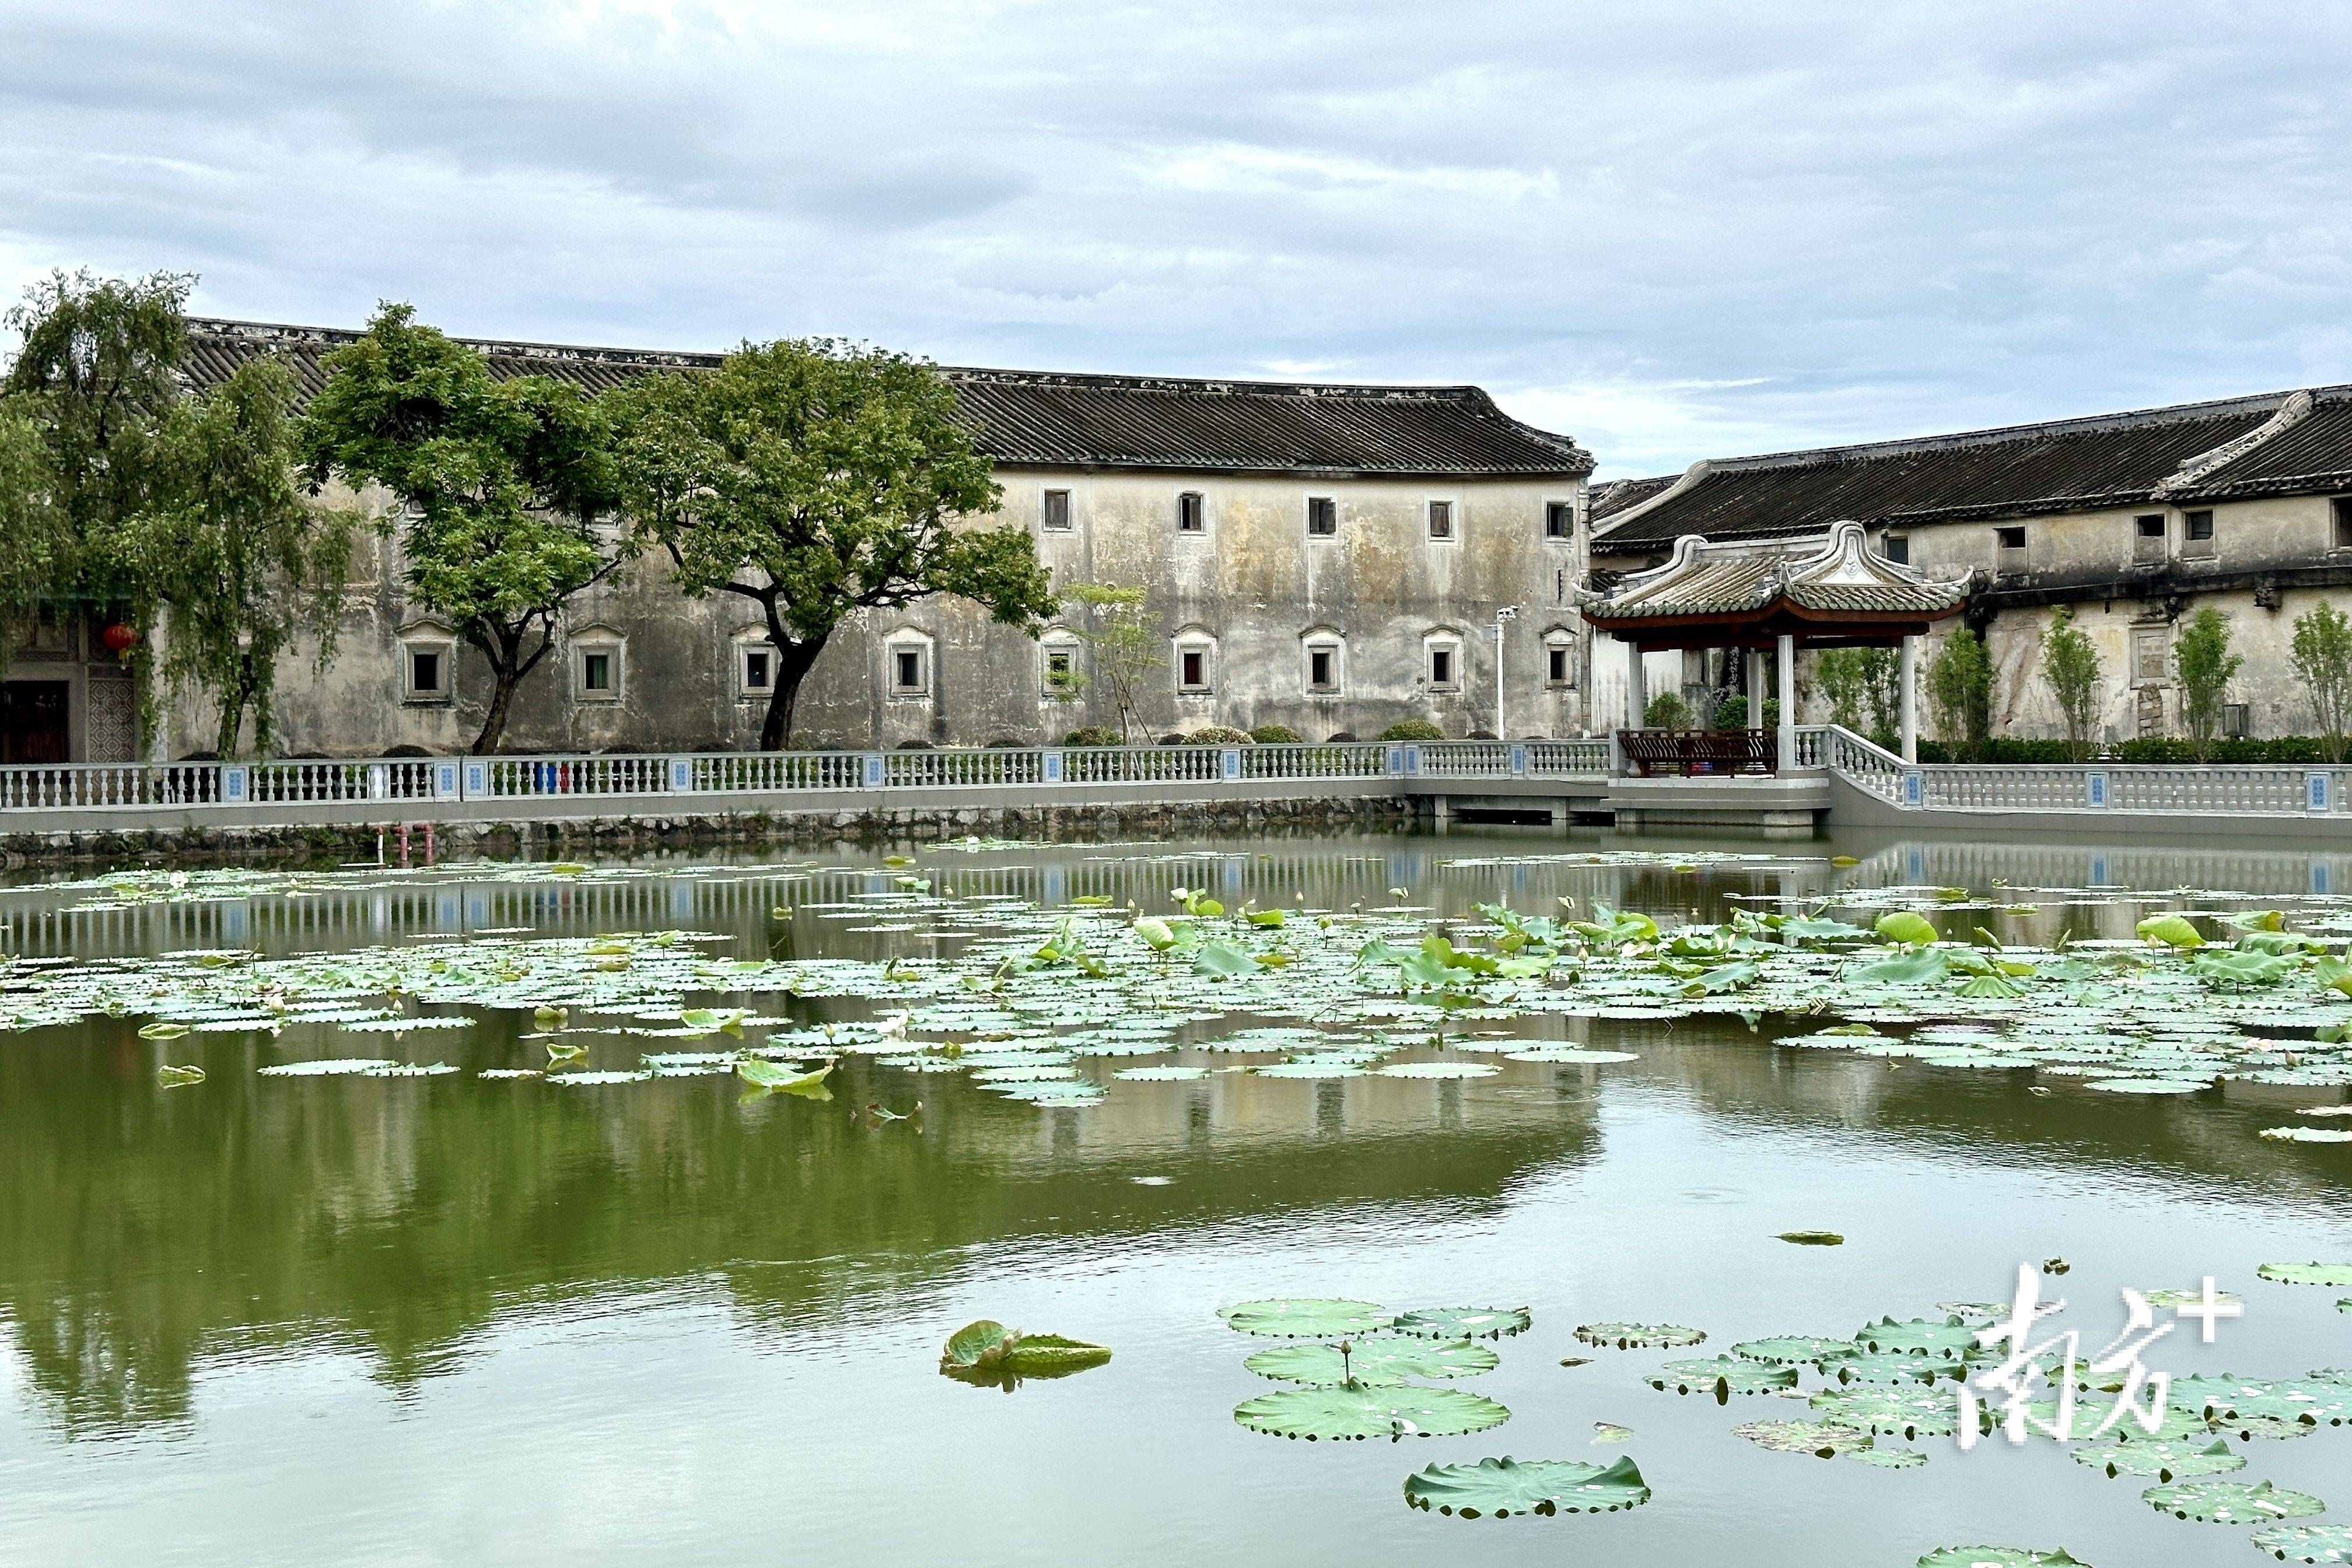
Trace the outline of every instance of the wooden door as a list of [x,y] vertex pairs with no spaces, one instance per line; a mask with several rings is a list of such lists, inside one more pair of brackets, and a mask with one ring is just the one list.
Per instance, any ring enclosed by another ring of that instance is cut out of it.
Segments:
[[68,683],[62,681],[11,680],[0,683],[0,764],[61,763],[68,760]]

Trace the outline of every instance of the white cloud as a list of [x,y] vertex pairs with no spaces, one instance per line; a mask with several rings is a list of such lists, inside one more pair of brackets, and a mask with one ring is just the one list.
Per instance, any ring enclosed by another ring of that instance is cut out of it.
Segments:
[[269,318],[355,322],[379,297],[408,299],[451,329],[502,336],[711,347],[778,333],[841,332],[971,363],[1485,383],[1517,412],[1583,439],[1611,473],[1672,471],[1696,457],[1944,429],[2342,378],[2352,275],[2342,213],[2352,190],[2340,73],[2352,13],[2267,6],[2257,23],[2213,0],[1852,7],[1683,0],[1636,7],[1232,0],[880,0],[862,5],[698,0],[532,0],[496,7],[400,0],[362,6],[16,0],[0,67],[0,291],[54,264],[200,271],[199,308]]

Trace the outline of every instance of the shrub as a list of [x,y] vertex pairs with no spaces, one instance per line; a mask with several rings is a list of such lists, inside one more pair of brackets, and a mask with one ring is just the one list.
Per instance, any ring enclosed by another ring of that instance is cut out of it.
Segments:
[[2177,676],[2181,690],[2181,715],[2198,762],[2210,761],[2220,725],[2227,687],[2243,663],[2242,657],[2231,651],[2231,634],[2227,617],[2210,605],[2198,610],[2177,635],[2173,652]]
[[1270,745],[1280,744],[1299,744],[1304,742],[1304,738],[1300,733],[1287,726],[1279,724],[1267,724],[1255,727],[1249,731],[1249,737],[1255,743]]
[[1195,745],[1217,745],[1225,746],[1251,743],[1252,736],[1247,732],[1230,726],[1210,725],[1192,731],[1185,740],[1185,743]]
[[1738,730],[1748,727],[1748,700],[1744,694],[1734,694],[1718,700],[1715,705],[1713,723],[1717,730]]
[[2089,636],[2074,626],[2072,608],[2061,605],[2053,613],[2041,638],[2040,673],[2053,692],[2062,715],[2074,761],[2089,755],[2092,731],[2098,711],[2102,670],[2097,648]]
[[2332,763],[2342,763],[2347,750],[2347,731],[2352,731],[2352,618],[2324,601],[2294,621],[2291,663],[2312,707],[2321,739],[2326,742],[2326,760]]
[[895,749],[900,751],[928,751],[936,749],[931,742],[919,738],[905,741],[898,743]]
[[1162,746],[1181,746],[1190,743],[1187,737],[1181,733],[1171,732],[1160,736],[1156,744]]
[[1327,738],[1327,743],[1352,743],[1358,739],[1353,732],[1343,730],[1333,733]]
[[433,753],[425,747],[412,743],[404,743],[388,747],[383,754],[387,759],[411,759],[430,757]]
[[1689,704],[1678,692],[1666,691],[1650,698],[1643,710],[1643,718],[1645,727],[1653,729],[1681,730],[1691,727],[1694,717]]
[[1070,730],[1063,738],[1063,745],[1071,747],[1114,746],[1125,743],[1119,731],[1103,726],[1083,726]]
[[1926,693],[1938,735],[1948,748],[1958,747],[1968,760],[1981,758],[1990,729],[1991,668],[1983,642],[1971,631],[1963,626],[1948,635],[1926,670]]
[[1393,722],[1381,731],[1376,738],[1381,742],[1435,742],[1444,740],[1444,731],[1435,724],[1426,720],[1408,719]]

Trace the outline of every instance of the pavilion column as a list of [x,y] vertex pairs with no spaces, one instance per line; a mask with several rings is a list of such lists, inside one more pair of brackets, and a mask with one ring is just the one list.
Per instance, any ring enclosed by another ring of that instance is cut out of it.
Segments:
[[1778,769],[1784,771],[1794,767],[1796,759],[1796,703],[1794,700],[1794,639],[1791,634],[1781,634],[1777,640],[1777,660],[1778,688],[1780,706],[1777,739]]
[[1630,642],[1625,645],[1627,652],[1626,699],[1627,712],[1625,729],[1639,729],[1643,727],[1647,699],[1643,652],[1638,645]]
[[1746,668],[1745,676],[1749,731],[1761,731],[1764,726],[1764,705],[1766,691],[1764,653],[1759,647],[1746,650]]
[[1917,671],[1919,637],[1907,635],[1901,640],[1899,659],[1900,714],[1900,745],[1902,761],[1907,764],[1916,764],[1917,761]]

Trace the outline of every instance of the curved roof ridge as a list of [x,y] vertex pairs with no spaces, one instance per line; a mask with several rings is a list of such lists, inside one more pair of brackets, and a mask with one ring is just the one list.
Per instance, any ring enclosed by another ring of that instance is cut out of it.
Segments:
[[2352,390],[2352,386],[2287,390],[2138,409],[1948,433],[1712,459],[1716,471],[1724,472],[1847,459],[1862,459],[2067,435],[2085,434],[2253,412],[2272,413],[2300,391],[2316,395]]

